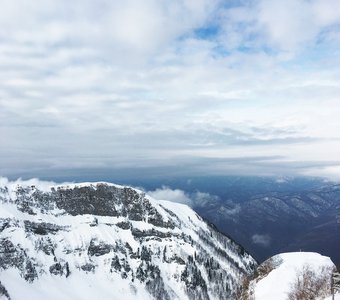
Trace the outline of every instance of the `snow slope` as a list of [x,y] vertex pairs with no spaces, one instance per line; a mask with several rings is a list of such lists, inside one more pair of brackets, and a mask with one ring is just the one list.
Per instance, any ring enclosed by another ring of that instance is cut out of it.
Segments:
[[[340,300],[340,293],[338,293],[334,295],[334,300]],[[333,296],[330,296],[324,299],[325,300],[333,300],[332,297]]]
[[1,177],[0,187],[0,299],[83,299],[166,299],[234,299],[243,277],[255,269],[256,263],[250,255],[240,246],[208,224],[187,206],[171,202],[155,200],[136,189],[107,183],[56,184],[37,180],[11,182]]
[[334,265],[330,258],[321,255],[317,253],[303,252],[295,252],[291,253],[285,253],[277,255],[272,258],[276,263],[276,267],[266,276],[257,282],[252,282],[253,285],[255,300],[288,300],[288,294],[291,290],[294,282],[300,272],[302,272],[304,267],[308,265],[312,271],[318,274],[324,269],[328,270],[329,278]]

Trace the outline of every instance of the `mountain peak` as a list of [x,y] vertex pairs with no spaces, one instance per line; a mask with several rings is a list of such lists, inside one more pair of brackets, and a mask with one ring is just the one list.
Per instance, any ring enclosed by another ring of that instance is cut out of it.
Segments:
[[[186,205],[153,199],[141,191],[128,187],[103,182],[55,184],[36,180],[10,182],[2,179],[0,187],[0,212],[1,248],[6,250],[0,253],[0,281],[4,290],[12,297],[20,299],[25,295],[35,299],[72,299],[76,297],[84,299],[121,299],[121,295],[128,299],[233,299],[240,288],[240,278],[252,272],[256,265],[254,260],[243,248],[208,224]],[[75,284],[79,286],[76,290],[71,288]]]

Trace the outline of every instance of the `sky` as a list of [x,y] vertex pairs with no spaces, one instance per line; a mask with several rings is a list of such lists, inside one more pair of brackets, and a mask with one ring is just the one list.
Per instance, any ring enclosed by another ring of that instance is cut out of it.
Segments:
[[87,0],[0,0],[0,175],[11,177],[76,175],[87,173],[99,178],[106,173],[156,175],[297,175],[324,176],[340,180],[340,6],[338,0],[172,0],[127,0],[123,1]]

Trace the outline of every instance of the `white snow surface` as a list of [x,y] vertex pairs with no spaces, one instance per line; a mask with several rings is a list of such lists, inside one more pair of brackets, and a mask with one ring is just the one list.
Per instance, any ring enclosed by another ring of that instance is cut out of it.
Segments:
[[[336,293],[334,296],[334,300],[340,300],[340,293]],[[325,300],[333,300],[332,296],[330,296],[324,299]]]
[[287,296],[291,289],[291,287],[298,273],[302,270],[304,266],[308,265],[313,271],[318,272],[323,267],[328,267],[332,268],[335,266],[329,257],[323,256],[317,253],[309,252],[294,252],[290,253],[283,253],[273,257],[274,260],[282,260],[281,264],[273,270],[265,277],[256,283],[254,290],[255,292],[255,300],[288,300]]
[[0,277],[1,281],[7,289],[10,295],[12,300],[32,299],[37,300],[58,300],[62,299],[83,300],[91,299],[116,300],[122,300],[122,295],[124,295],[124,300],[147,299],[151,299],[149,295],[142,286],[129,287],[129,282],[121,280],[121,277],[115,274],[110,279],[98,272],[93,274],[77,271],[71,276],[67,278],[58,276],[42,276],[39,280],[29,283],[22,279],[16,270],[10,269],[2,273]]
[[[17,187],[31,187],[47,193],[51,192],[51,188],[71,189],[75,187],[89,186],[96,188],[98,184],[105,184],[119,188],[125,187],[109,183],[71,183],[57,184],[36,179],[11,181],[0,177],[0,187],[7,189],[0,191],[0,219],[11,219],[17,225],[3,229],[0,238],[7,239],[24,249],[29,257],[33,257],[40,268],[38,279],[30,283],[24,280],[16,268],[12,267],[4,270],[0,267],[0,283],[7,288],[12,300],[31,299],[75,299],[90,300],[97,299],[106,300],[155,299],[145,290],[145,285],[137,280],[130,281],[130,272],[125,280],[120,274],[109,271],[112,258],[111,253],[99,256],[88,257],[87,250],[90,242],[94,240],[100,243],[125,245],[129,244],[134,252],[142,245],[147,247],[155,253],[166,246],[168,259],[177,256],[184,258],[194,255],[198,250],[195,245],[183,241],[178,236],[183,233],[199,243],[230,275],[236,281],[241,279],[242,274],[230,265],[229,261],[213,255],[215,250],[200,241],[197,229],[207,234],[213,244],[227,252],[230,258],[242,267],[247,268],[250,263],[256,263],[248,254],[241,258],[234,250],[225,248],[225,240],[221,240],[212,230],[192,209],[185,205],[166,201],[158,201],[148,196],[144,196],[162,217],[164,221],[174,219],[180,225],[172,229],[159,227],[145,221],[131,221],[123,217],[83,215],[72,216],[56,208],[52,211],[42,212],[36,209],[32,215],[19,210],[15,203]],[[185,266],[174,262],[164,263],[161,256],[152,258],[152,262],[159,267],[166,289],[173,299],[188,299],[184,284],[180,279]],[[125,230],[114,224],[124,221],[130,221],[133,227],[143,231],[153,229],[159,232],[172,232],[174,238],[165,238],[160,243],[152,239],[143,241],[143,245],[132,235],[131,230]],[[39,236],[25,231],[25,225],[27,221],[38,223],[50,223],[67,229],[45,236]],[[55,263],[56,257],[60,263],[68,262],[71,273],[70,277],[51,275],[48,268]],[[46,237],[56,245],[54,257],[36,249],[37,242],[46,241]],[[134,271],[140,263],[135,259],[131,259],[118,253],[119,259],[126,260]],[[81,267],[89,263],[95,265],[95,271],[84,272]],[[217,299],[212,292],[208,290],[210,299]],[[203,278],[208,280],[205,270],[201,269]],[[97,226],[91,226],[96,218]],[[143,192],[136,190],[139,194]]]

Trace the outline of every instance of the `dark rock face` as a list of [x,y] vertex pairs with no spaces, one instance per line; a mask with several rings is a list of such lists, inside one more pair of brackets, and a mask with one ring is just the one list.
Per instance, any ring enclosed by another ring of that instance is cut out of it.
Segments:
[[162,277],[160,275],[160,271],[158,267],[156,266],[151,266],[153,265],[147,267],[152,269],[151,270],[151,276],[148,277],[150,278],[146,283],[146,288],[152,296],[156,299],[165,300],[169,300],[171,299],[167,291],[166,291]]
[[112,247],[113,246],[101,242],[97,244],[95,240],[91,240],[90,244],[88,248],[88,254],[91,256],[99,256],[107,254],[111,251]]
[[12,221],[8,218],[4,219],[0,219],[0,233],[5,229],[9,227],[10,227],[10,222]]
[[34,247],[37,252],[40,251],[44,252],[47,255],[56,257],[55,256],[55,252],[54,252],[57,247],[56,243],[49,237],[44,237],[46,236],[38,238],[35,242],[35,247]]
[[133,236],[137,238],[153,237],[166,238],[170,238],[173,234],[169,232],[164,232],[158,231],[154,229],[148,230],[140,230],[137,228],[132,228],[132,230],[131,231]]
[[9,300],[11,299],[9,294],[6,288],[2,285],[1,280],[0,283],[0,298],[2,299]]
[[69,266],[68,262],[64,263],[62,263],[58,262],[49,267],[49,272],[54,275],[64,276],[68,277],[70,274]]
[[119,227],[122,229],[127,230],[131,228],[131,223],[129,222],[120,222],[115,225]]
[[[122,188],[105,184],[99,184],[69,188],[64,187],[53,189],[49,192],[42,192],[35,187],[17,188],[16,199],[9,199],[6,195],[7,191],[3,189],[4,197],[0,192],[0,202],[12,203],[20,212],[21,219],[0,217],[0,230],[2,238],[0,240],[0,271],[10,268],[18,269],[20,276],[28,282],[32,282],[47,274],[66,278],[78,273],[99,273],[131,282],[131,289],[136,289],[134,283],[142,284],[151,298],[165,300],[178,299],[176,292],[166,285],[168,280],[173,280],[180,289],[184,290],[188,299],[234,299],[240,285],[239,278],[256,268],[256,262],[245,252],[243,248],[216,230],[191,211],[189,216],[181,219],[176,213],[160,205],[155,204],[142,193],[130,188]],[[16,243],[10,239],[13,231],[22,237],[23,244]],[[0,285],[0,292],[9,297],[5,287]],[[174,274],[169,273],[163,274],[169,270],[176,270]]]
[[92,187],[77,187],[73,189],[60,189],[52,192],[52,197],[54,197],[58,208],[65,210],[68,213],[72,215],[79,215],[88,214],[102,216],[118,216],[118,212],[116,210],[114,205],[121,195],[118,195],[111,190],[106,188],[104,185],[98,185],[96,189]]
[[202,276],[200,271],[193,259],[194,258],[190,257],[189,258],[184,270],[181,275],[181,280],[185,283],[187,290],[187,291],[191,298],[196,299],[209,299],[209,297],[207,293],[207,286],[205,281]]
[[0,239],[0,269],[4,270],[12,267],[16,267],[19,271],[21,276],[26,280],[32,283],[38,276],[36,269],[36,265],[33,258],[28,257],[26,251],[19,246],[21,245],[14,245],[10,240],[6,239]]
[[140,194],[134,190],[129,188],[117,188],[113,186],[109,186],[104,184],[99,184],[96,188],[92,187],[83,187],[71,189],[59,189],[53,192],[51,196],[55,199],[57,207],[64,210],[71,215],[79,215],[88,214],[102,216],[122,216],[134,221],[143,221],[147,219],[152,225],[168,228],[173,228],[176,226],[171,222],[164,222],[161,215],[157,211],[145,198],[145,194]]
[[41,223],[32,222],[28,221],[25,221],[25,228],[26,232],[31,232],[37,235],[41,235],[54,234],[58,232],[60,230],[65,230],[65,228],[58,226],[54,224],[41,222]]
[[96,267],[95,266],[95,265],[88,263],[86,264],[81,266],[81,269],[86,272],[94,272]]

